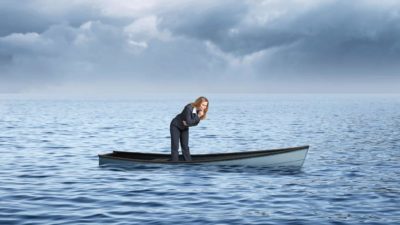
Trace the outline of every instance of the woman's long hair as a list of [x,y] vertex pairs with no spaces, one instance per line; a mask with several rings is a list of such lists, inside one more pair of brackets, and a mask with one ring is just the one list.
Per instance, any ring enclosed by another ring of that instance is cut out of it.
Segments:
[[206,117],[207,111],[208,113],[209,104],[210,104],[207,98],[202,96],[200,97],[199,97],[195,100],[196,101],[190,104],[194,107],[198,107],[196,108],[200,107],[201,103],[205,102],[209,103],[207,105],[207,107],[204,111],[203,117],[202,115],[200,118],[202,120],[204,120]]

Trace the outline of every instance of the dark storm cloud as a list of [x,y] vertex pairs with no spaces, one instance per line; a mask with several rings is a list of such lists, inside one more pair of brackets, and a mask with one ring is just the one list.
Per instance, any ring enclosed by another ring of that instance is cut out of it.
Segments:
[[378,73],[389,73],[394,75],[394,71],[399,69],[396,62],[400,55],[399,41],[400,37],[400,17],[397,10],[383,10],[356,4],[352,2],[334,2],[309,12],[296,18],[286,29],[296,32],[301,36],[295,44],[277,53],[275,63],[283,62],[282,58],[286,58],[294,62],[298,62],[300,68],[306,69],[310,73],[313,71],[320,73],[322,69],[331,69],[327,74],[362,75],[356,73],[363,73],[379,75]]
[[243,20],[252,13],[251,9],[257,5],[243,2],[224,1],[226,4],[213,5],[199,9],[188,6],[162,16],[163,20],[161,25],[172,31],[175,35],[180,35],[201,40],[207,40],[212,42],[225,52],[234,54],[238,56],[249,54],[271,47],[282,45],[293,42],[299,38],[299,35],[290,29],[283,29],[276,24],[264,25],[242,24]]
[[196,7],[189,5],[178,8],[172,13],[168,11],[160,15],[163,19],[160,25],[171,30],[174,34],[183,35],[201,40],[210,40],[216,42],[221,42],[229,32],[229,29],[237,25],[248,11],[248,5],[241,2],[225,1],[220,1],[225,3],[223,4],[214,4]]
[[[277,47],[288,46],[283,51],[275,55],[281,57],[294,57],[297,53],[301,58],[305,57],[311,60],[326,61],[337,63],[348,60],[355,62],[364,62],[389,59],[391,63],[396,60],[399,55],[400,25],[400,8],[389,9],[360,4],[362,1],[332,1],[328,3],[322,3],[312,9],[304,11],[293,11],[264,23],[256,24],[243,23],[244,18],[254,13],[252,9],[256,8],[257,4],[237,5],[233,7],[230,5],[213,8],[199,15],[189,16],[188,10],[173,15],[165,21],[165,26],[176,34],[184,35],[188,37],[211,41],[223,51],[237,55],[242,56]],[[266,6],[265,12],[258,12],[260,16],[267,16],[270,12]],[[169,20],[178,22],[168,24]],[[181,21],[177,18],[187,18]]]
[[84,0],[72,2],[36,0],[30,1],[0,1],[0,89],[5,91],[71,83],[94,83],[94,81],[130,83],[140,85],[153,83],[176,89],[201,83],[205,86],[215,86],[214,90],[224,89],[220,85],[228,86],[230,91],[243,89],[244,83],[249,91],[285,87],[288,90],[315,82],[323,86],[344,83],[365,83],[368,88],[379,82],[381,90],[399,82],[400,34],[400,4],[393,1],[383,1],[379,3],[372,1],[326,1],[322,2],[309,0],[297,1],[181,1],[177,0],[166,3],[162,1],[129,1],[121,0],[116,2]]

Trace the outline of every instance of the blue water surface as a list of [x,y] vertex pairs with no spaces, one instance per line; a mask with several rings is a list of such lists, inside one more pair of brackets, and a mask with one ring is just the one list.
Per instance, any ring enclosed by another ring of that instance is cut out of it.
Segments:
[[190,130],[190,145],[192,153],[210,153],[257,150],[304,145],[310,145],[310,151],[301,171],[271,171],[264,169],[234,167],[142,165],[130,168],[118,167],[99,167],[97,154],[110,152],[116,150],[169,153],[170,149],[169,122],[183,107],[198,96],[154,95],[121,100],[104,100],[40,99],[0,97],[0,224],[233,224],[400,224],[400,95],[313,95],[209,94],[210,108],[208,119]]

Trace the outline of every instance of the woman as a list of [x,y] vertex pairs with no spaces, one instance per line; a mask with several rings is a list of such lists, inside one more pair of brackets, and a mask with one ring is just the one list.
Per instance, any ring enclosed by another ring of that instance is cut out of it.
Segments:
[[198,125],[201,120],[205,120],[208,109],[209,103],[207,98],[203,97],[198,97],[196,101],[185,106],[182,112],[175,117],[171,122],[170,126],[171,142],[171,153],[172,161],[178,161],[179,155],[179,143],[180,141],[182,151],[185,161],[191,161],[191,157],[189,148],[188,144],[189,138],[189,127]]

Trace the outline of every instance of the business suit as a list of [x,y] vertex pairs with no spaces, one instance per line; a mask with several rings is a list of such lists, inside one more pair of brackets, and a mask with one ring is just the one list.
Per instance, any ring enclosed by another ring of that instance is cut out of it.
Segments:
[[[179,114],[172,120],[170,125],[171,143],[171,153],[172,161],[179,161],[179,143],[180,141],[182,151],[185,161],[191,161],[191,157],[188,143],[189,141],[189,127],[198,125],[200,119],[197,114],[197,112],[194,107],[190,103],[184,107],[183,111]],[[183,125],[183,121],[186,121],[187,126]]]

